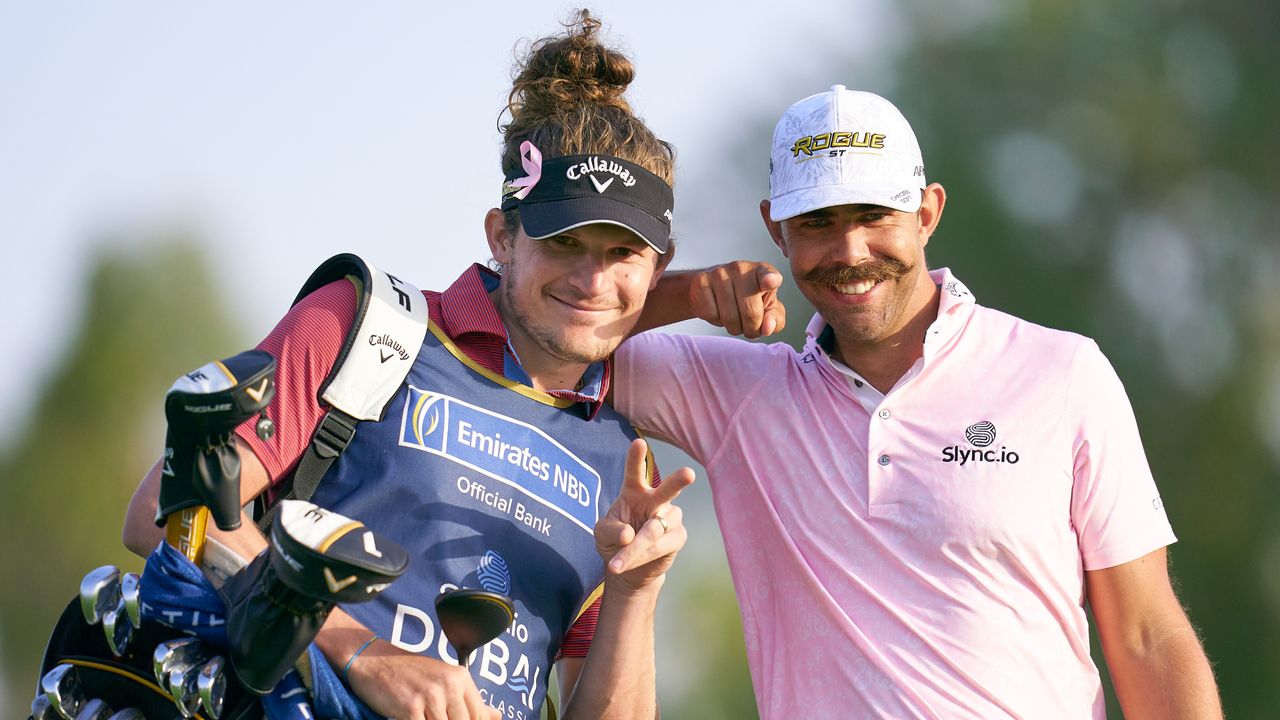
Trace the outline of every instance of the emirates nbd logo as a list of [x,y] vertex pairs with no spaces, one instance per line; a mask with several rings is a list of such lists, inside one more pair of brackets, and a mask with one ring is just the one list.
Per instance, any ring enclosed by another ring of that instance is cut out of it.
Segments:
[[[437,392],[424,390],[410,385],[402,419],[399,445],[446,458],[518,491],[540,505],[561,515],[591,534],[599,514],[598,503],[602,482],[596,470],[542,430],[522,421]],[[467,483],[483,494],[485,490],[472,477]]]

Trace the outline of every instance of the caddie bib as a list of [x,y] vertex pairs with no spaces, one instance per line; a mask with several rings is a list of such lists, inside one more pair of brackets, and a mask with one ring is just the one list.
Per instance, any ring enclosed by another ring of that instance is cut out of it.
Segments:
[[434,601],[439,592],[456,587],[486,589],[512,596],[517,614],[511,626],[474,654],[470,669],[484,701],[510,719],[535,718],[546,694],[548,672],[566,632],[583,609],[594,599],[603,581],[603,563],[595,549],[593,529],[620,491],[628,445],[637,435],[629,424],[606,406],[590,421],[569,408],[574,404],[498,376],[470,361],[433,323],[404,382],[380,421],[360,422],[354,439],[320,484],[312,501],[355,519],[406,547],[412,558],[408,572],[373,601],[343,608],[382,638],[406,650],[453,662],[457,661],[435,618]]

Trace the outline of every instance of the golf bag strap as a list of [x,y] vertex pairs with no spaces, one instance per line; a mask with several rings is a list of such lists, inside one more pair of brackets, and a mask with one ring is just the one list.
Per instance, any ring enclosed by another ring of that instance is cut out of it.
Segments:
[[[352,282],[357,292],[356,315],[330,372],[320,386],[318,401],[329,409],[319,424],[293,475],[292,487],[282,499],[310,500],[324,475],[353,439],[359,421],[380,420],[414,364],[427,330],[428,320],[427,302],[420,290],[390,274],[378,269],[358,255],[346,253],[331,257],[312,273],[294,300],[295,305],[320,287],[344,278]],[[275,507],[263,509],[259,503],[257,526],[265,532],[275,518]]]
[[310,443],[299,460],[292,477],[291,489],[271,505],[258,512],[256,524],[263,533],[270,531],[279,507],[279,500],[288,499],[310,500],[328,469],[346,448],[354,437],[358,420],[336,408],[329,410],[318,425]]

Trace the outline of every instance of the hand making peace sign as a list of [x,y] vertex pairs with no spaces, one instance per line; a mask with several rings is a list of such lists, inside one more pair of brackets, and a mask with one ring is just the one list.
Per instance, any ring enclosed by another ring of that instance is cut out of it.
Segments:
[[607,574],[615,576],[633,589],[640,589],[662,578],[687,540],[681,509],[672,503],[682,490],[694,481],[694,471],[684,466],[666,478],[656,487],[652,487],[646,461],[647,446],[644,440],[634,440],[628,451],[622,490],[605,516],[595,526],[596,549],[607,564]]

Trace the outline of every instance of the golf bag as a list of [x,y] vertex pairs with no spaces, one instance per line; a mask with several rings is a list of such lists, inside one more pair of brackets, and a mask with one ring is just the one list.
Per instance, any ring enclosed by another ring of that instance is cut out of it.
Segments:
[[[347,518],[301,501],[285,501],[273,528],[270,548],[217,589],[193,563],[170,544],[162,543],[149,557],[131,605],[108,580],[119,576],[113,567],[100,568],[86,576],[80,597],[69,605],[56,626],[41,667],[40,687],[32,714],[38,720],[46,709],[74,718],[92,698],[113,708],[130,708],[152,718],[193,717],[241,720],[309,720],[315,717],[351,719],[369,716],[365,708],[345,690],[321,654],[308,646],[335,604],[370,600],[407,569],[408,556],[402,548]],[[106,634],[95,627],[99,606],[112,608],[101,623],[106,628],[124,627],[124,633]],[[307,653],[305,677],[294,669],[295,660]],[[98,590],[87,603],[85,588]],[[122,617],[116,627],[116,612],[138,617]]]
[[[82,580],[78,598],[72,600],[54,628],[43,659],[32,717],[76,717],[92,707],[107,707],[146,717],[192,717],[200,705],[199,673],[189,667],[179,677],[191,687],[170,688],[152,658],[161,646],[177,641],[184,629],[179,622],[155,622],[154,605],[143,598],[145,587],[155,583],[107,565],[91,572]],[[250,351],[203,367],[179,378],[166,396],[165,409],[169,424],[161,476],[158,524],[167,523],[165,548],[183,562],[199,556],[204,537],[204,525],[211,513],[220,528],[239,526],[239,465],[231,434],[237,426],[258,414],[257,431],[266,437],[273,429],[263,410],[273,397],[275,362],[266,352]],[[222,670],[225,660],[206,653],[199,664],[205,672],[206,714],[211,717],[260,718],[262,705]]]
[[[50,638],[41,664],[39,677],[43,679],[58,666],[68,665],[74,668],[76,687],[69,688],[75,697],[65,697],[60,701],[67,711],[78,713],[89,699],[102,698],[114,709],[135,708],[146,718],[171,718],[178,714],[172,698],[156,684],[153,671],[153,649],[160,644],[187,636],[181,631],[153,621],[141,624],[122,656],[114,655],[100,629],[85,622],[78,598],[73,598],[61,615]],[[217,720],[262,720],[264,713],[262,704],[257,696],[247,692],[235,679],[227,679],[223,696],[223,707]],[[41,712],[48,718],[60,717],[56,712],[40,711],[33,705],[33,717],[38,720]],[[43,696],[44,688],[38,688],[37,703]]]
[[[239,465],[230,431],[263,409],[272,399],[274,360],[259,351],[251,351],[180,377],[165,400],[169,423],[157,523],[174,513],[184,513],[182,523],[170,523],[167,539],[148,560],[140,606],[166,609],[163,623],[135,608],[132,628],[123,610],[89,621],[74,598],[54,628],[41,667],[41,682],[60,665],[76,670],[62,673],[59,680],[79,692],[66,695],[69,702],[85,703],[92,698],[110,697],[113,708],[136,708],[145,717],[174,717],[174,701],[155,667],[152,648],[198,634],[213,648],[240,660],[219,674],[223,704],[219,711],[193,716],[244,719],[267,717],[314,717],[312,710],[294,706],[308,695],[298,674],[289,670],[304,651],[313,691],[328,691],[329,717],[360,717],[368,713],[345,689],[319,653],[307,646],[334,603],[369,599],[405,570],[408,555],[385,538],[375,541],[381,553],[376,560],[340,540],[322,549],[273,522],[288,502],[256,503],[259,528],[273,535],[273,549],[234,574],[225,565],[218,570],[233,578],[218,590],[185,557],[193,535],[202,537],[205,518],[192,512],[206,507],[220,529],[234,529],[239,523]],[[325,263],[310,276],[294,303],[329,282],[347,277],[357,284],[360,299],[355,321],[321,393],[332,409],[320,426],[285,498],[309,498],[325,471],[354,435],[356,422],[379,418],[412,364],[426,330],[427,307],[419,291],[353,255],[338,255]],[[36,718],[79,714],[81,705],[51,708],[40,686],[31,713]],[[400,362],[387,363],[380,343],[357,341],[365,337],[394,342]],[[296,517],[322,518],[324,511],[300,502],[292,526],[301,527]],[[172,594],[167,601],[193,605],[175,610],[155,591],[162,585]],[[273,429],[263,412],[256,429],[264,438]],[[317,586],[327,570],[327,579],[342,578],[342,588]],[[114,643],[94,624],[120,628]]]

